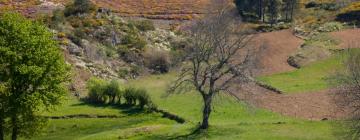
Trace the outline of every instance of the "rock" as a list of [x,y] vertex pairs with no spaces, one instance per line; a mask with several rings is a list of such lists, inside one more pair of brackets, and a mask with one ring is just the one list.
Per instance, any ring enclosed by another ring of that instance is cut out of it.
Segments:
[[82,56],[83,54],[83,49],[81,48],[77,45],[71,42],[69,42],[69,43],[66,47],[66,48],[69,52],[70,54],[78,56]]
[[289,57],[287,61],[289,65],[290,65],[296,68],[300,68],[309,64],[316,61],[325,59],[331,56],[331,52],[327,49],[319,47],[309,46],[302,46],[300,50],[295,54]]
[[154,47],[165,50],[170,50],[171,48],[171,42],[178,39],[179,37],[175,35],[175,33],[174,32],[161,29],[157,29],[153,31],[149,31],[145,33],[145,36],[149,43],[148,46],[150,47]]

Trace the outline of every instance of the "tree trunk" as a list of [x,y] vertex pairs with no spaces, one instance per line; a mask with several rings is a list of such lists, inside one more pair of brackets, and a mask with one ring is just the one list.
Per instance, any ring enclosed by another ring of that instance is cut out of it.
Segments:
[[295,6],[297,1],[295,0],[291,0],[291,9],[290,20],[292,21],[293,20],[294,10]]
[[210,115],[211,112],[211,108],[212,96],[208,95],[204,95],[203,100],[204,98],[204,104],[203,115],[203,119],[202,123],[200,127],[200,129],[208,129],[209,125],[209,122],[208,122]]
[[18,134],[19,133],[18,130],[17,121],[16,117],[12,117],[11,121],[12,121],[13,128],[12,131],[12,135],[11,139],[13,140],[17,140]]
[[117,96],[112,96],[111,104],[115,104],[115,97]]

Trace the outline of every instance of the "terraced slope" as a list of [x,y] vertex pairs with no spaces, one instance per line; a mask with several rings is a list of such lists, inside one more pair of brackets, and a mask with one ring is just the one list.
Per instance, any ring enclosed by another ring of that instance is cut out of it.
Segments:
[[128,16],[143,17],[155,19],[183,19],[188,20],[193,18],[200,14],[204,14],[206,10],[206,6],[208,5],[210,0],[93,0],[98,6],[103,7],[109,8],[123,16]]
[[[202,14],[206,13],[208,5],[209,5],[211,0],[91,0],[99,7],[108,8],[122,16],[133,17],[143,17],[152,19],[181,20],[189,20],[197,17]],[[48,6],[53,6],[59,4],[63,6],[72,0],[15,0],[0,0],[0,11],[9,11],[10,9],[14,9],[21,12],[26,15],[31,16],[35,15],[42,8],[50,8]]]

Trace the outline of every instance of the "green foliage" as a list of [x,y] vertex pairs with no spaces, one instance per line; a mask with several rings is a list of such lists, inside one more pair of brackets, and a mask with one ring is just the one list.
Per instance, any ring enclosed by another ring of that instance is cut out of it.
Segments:
[[130,23],[134,24],[135,27],[141,31],[147,32],[145,31],[151,31],[155,30],[155,27],[153,22],[149,20],[143,20],[139,21],[133,21]]
[[143,79],[129,81],[131,86],[146,89],[153,100],[160,108],[179,115],[186,118],[187,123],[179,124],[167,119],[162,118],[161,114],[155,113],[140,113],[136,112],[130,113],[129,109],[119,109],[112,106],[96,106],[85,104],[76,100],[71,100],[57,111],[46,114],[48,116],[56,116],[78,114],[111,115],[124,116],[120,118],[107,118],[87,119],[81,118],[67,119],[51,120],[46,132],[40,136],[33,139],[36,140],[45,140],[54,139],[59,140],[80,139],[92,140],[115,139],[144,139],[148,140],[171,139],[204,139],[215,140],[227,138],[225,140],[290,140],[294,139],[309,140],[335,140],[340,139],[334,134],[334,130],[338,130],[342,128],[333,126],[334,121],[309,121],[301,119],[294,119],[282,116],[276,113],[268,111],[262,109],[252,108],[254,110],[249,110],[250,108],[243,104],[225,97],[218,97],[226,99],[219,102],[215,102],[213,116],[211,117],[212,127],[205,133],[201,133],[188,136],[193,130],[200,118],[201,104],[201,97],[193,94],[172,95],[166,98],[162,98],[166,91],[166,88],[170,81],[175,79],[175,73],[171,73],[163,75],[154,75],[141,78]]
[[67,5],[64,12],[65,16],[69,16],[79,14],[90,13],[96,10],[96,6],[89,0],[75,0],[73,4]]
[[104,80],[96,78],[91,78],[87,83],[87,87],[89,91],[88,96],[86,99],[87,102],[98,104],[114,104],[121,105],[121,99],[124,98],[127,105],[134,106],[138,104],[138,105],[142,110],[146,106],[149,108],[153,107],[153,105],[149,95],[148,94],[146,90],[142,89],[138,89],[130,87],[123,90],[120,85],[120,83],[115,80],[108,82]]
[[[105,87],[104,94],[105,95],[107,95],[110,99],[109,103],[113,104],[117,103],[121,103],[122,89],[121,91],[120,83],[115,80],[113,80]],[[116,102],[116,97],[119,100],[117,101]]]
[[291,24],[282,22],[280,23],[279,23],[275,25],[272,26],[270,25],[265,24],[267,25],[261,25],[256,28],[257,31],[264,32],[269,32],[281,30],[285,29],[289,29],[291,26]]
[[337,47],[336,46],[340,43],[339,40],[337,40],[333,38],[329,35],[325,33],[319,33],[321,34],[314,35],[307,39],[305,41],[304,45],[309,46],[320,47],[329,49],[333,49]]
[[91,102],[92,103],[103,103],[107,101],[104,98],[104,94],[105,88],[107,83],[104,80],[92,77],[87,83],[86,85],[88,90],[88,94],[87,101]]
[[[68,67],[66,64],[57,42],[53,41],[53,34],[47,30],[47,28],[35,22],[29,20],[16,13],[5,13],[0,18],[0,62],[1,66],[0,71],[0,84],[6,87],[1,94],[6,96],[1,96],[2,100],[8,103],[1,107],[7,109],[4,118],[11,118],[11,124],[10,126],[14,135],[32,136],[37,130],[41,130],[41,121],[37,121],[36,114],[41,111],[53,109],[52,108],[56,105],[60,104],[61,100],[66,93],[66,86],[63,84],[69,80]],[[35,120],[32,122],[28,122],[31,120]],[[26,132],[30,132],[32,129],[31,133],[24,133]],[[0,114],[5,114],[2,111]]]
[[137,90],[135,88],[129,87],[131,88],[126,88],[124,92],[124,96],[123,94],[125,101],[126,99],[126,104],[129,105],[135,105],[136,103]]
[[141,51],[144,50],[145,47],[147,43],[144,38],[141,37],[136,30],[137,29],[132,28],[122,39],[122,43],[123,45],[127,45],[129,48],[133,48]]
[[319,27],[318,31],[321,32],[332,32],[339,31],[343,29],[344,29],[344,25],[342,23],[336,22],[328,22],[326,23],[320,27]]
[[339,5],[336,3],[325,3],[313,1],[310,2],[306,4],[305,3],[305,8],[317,8],[330,11],[335,11],[339,9],[340,9],[340,5]]

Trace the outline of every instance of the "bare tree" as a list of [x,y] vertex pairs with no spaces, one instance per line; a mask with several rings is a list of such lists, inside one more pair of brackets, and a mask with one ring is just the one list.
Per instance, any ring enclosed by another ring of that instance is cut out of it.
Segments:
[[203,118],[200,129],[207,129],[209,126],[209,119],[211,111],[213,97],[217,94],[228,94],[236,97],[236,95],[228,90],[230,86],[236,82],[236,84],[240,84],[243,82],[247,82],[251,80],[251,73],[249,69],[252,65],[253,60],[253,49],[249,47],[248,43],[252,37],[244,31],[242,26],[240,26],[239,19],[237,19],[236,12],[225,10],[219,10],[209,18],[201,19],[194,24],[189,34],[192,40],[187,50],[186,62],[185,63],[180,74],[177,79],[170,88],[170,92],[177,92],[182,87],[190,85],[194,89],[202,96],[204,105],[203,106]]
[[[344,65],[346,71],[342,70],[336,75],[335,80],[336,84],[338,84],[335,94],[334,99],[337,105],[343,112],[347,113],[349,120],[344,121],[345,126],[346,130],[343,135],[339,135],[347,139],[360,139],[360,51],[356,49],[348,49],[345,53],[345,58]],[[349,48],[359,48],[360,44],[350,43]]]

